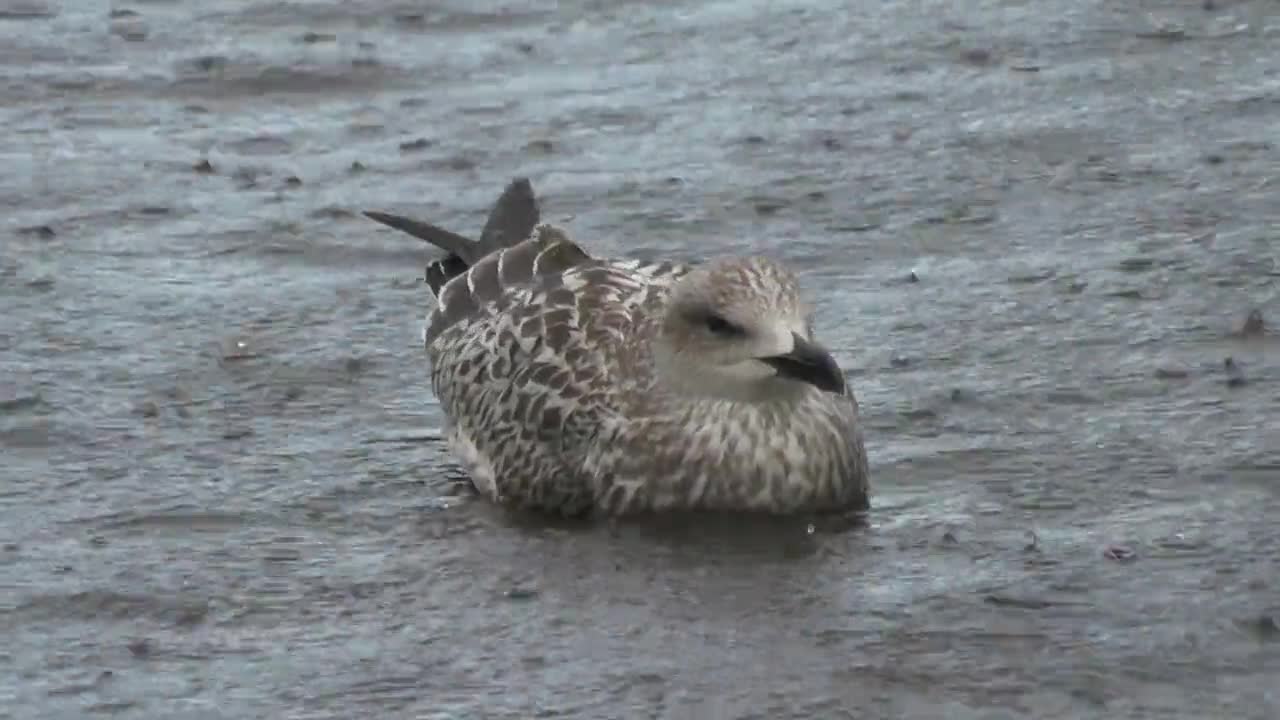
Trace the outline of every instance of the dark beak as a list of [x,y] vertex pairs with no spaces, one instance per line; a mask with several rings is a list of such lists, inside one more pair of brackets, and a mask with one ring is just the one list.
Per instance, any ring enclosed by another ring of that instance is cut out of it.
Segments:
[[829,352],[824,348],[797,335],[793,335],[795,344],[791,353],[759,359],[775,368],[780,376],[811,384],[823,391],[839,394],[844,394],[846,385],[843,373]]

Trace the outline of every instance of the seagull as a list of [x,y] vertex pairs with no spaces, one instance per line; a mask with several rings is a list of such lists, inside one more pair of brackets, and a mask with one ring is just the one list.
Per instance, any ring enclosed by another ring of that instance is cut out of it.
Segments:
[[539,204],[528,178],[512,179],[491,212],[477,241],[423,221],[377,211],[365,211],[368,218],[415,236],[448,253],[427,265],[424,278],[436,302],[422,329],[432,387],[444,413],[446,443],[481,495],[500,505],[569,516],[615,517],[657,512],[706,511],[770,514],[861,512],[869,508],[868,463],[856,399],[831,353],[815,338],[811,307],[802,296],[796,276],[780,262],[761,256],[722,257],[695,264],[598,257],[587,253],[563,228],[540,220]]

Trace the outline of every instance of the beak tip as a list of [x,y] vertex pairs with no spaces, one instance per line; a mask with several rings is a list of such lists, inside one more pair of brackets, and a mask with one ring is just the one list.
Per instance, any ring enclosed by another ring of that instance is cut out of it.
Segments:
[[775,369],[778,376],[810,384],[822,391],[844,396],[847,392],[847,382],[843,372],[830,353],[819,345],[796,335],[794,349],[785,355],[766,359]]

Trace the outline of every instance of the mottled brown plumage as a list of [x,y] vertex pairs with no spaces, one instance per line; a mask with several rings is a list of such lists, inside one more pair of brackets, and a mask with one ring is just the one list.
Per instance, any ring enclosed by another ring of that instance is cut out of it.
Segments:
[[699,509],[780,513],[866,509],[868,505],[868,468],[856,402],[835,362],[814,340],[810,313],[793,274],[779,263],[762,257],[726,258],[695,266],[590,257],[561,229],[540,222],[529,181],[516,180],[497,203],[479,243],[463,245],[455,233],[380,212],[367,215],[445,249],[450,255],[428,266],[428,282],[437,300],[423,331],[433,388],[447,416],[449,445],[481,493],[498,502],[568,514],[593,511],[617,515],[648,511]]

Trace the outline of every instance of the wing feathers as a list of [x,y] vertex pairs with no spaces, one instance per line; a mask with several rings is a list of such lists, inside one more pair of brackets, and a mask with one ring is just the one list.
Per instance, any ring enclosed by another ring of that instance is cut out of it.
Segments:
[[437,307],[428,322],[427,339],[428,343],[453,324],[464,320],[485,306],[501,299],[509,289],[534,283],[542,279],[558,275],[576,266],[593,261],[591,257],[567,236],[563,230],[547,224],[540,224],[534,230],[531,237],[513,246],[491,253],[460,275],[449,280],[438,293]]

